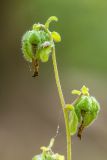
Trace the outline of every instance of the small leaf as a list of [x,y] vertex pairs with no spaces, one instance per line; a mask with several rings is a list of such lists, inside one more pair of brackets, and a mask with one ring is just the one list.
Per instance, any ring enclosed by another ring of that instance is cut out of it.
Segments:
[[49,24],[53,21],[58,21],[58,18],[56,16],[52,16],[46,21],[45,26],[47,30],[49,28]]
[[77,90],[72,90],[72,92],[71,93],[75,95],[81,95],[81,91]]
[[73,135],[77,132],[78,122],[78,118],[75,112],[75,110],[72,110],[69,115],[69,124],[70,134]]
[[52,37],[55,42],[60,42],[61,41],[61,37],[59,33],[54,31],[54,32],[51,33]]

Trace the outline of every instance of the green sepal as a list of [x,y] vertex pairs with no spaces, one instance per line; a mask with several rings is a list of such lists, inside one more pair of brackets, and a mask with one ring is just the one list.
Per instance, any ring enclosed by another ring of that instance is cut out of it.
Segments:
[[71,110],[69,112],[69,126],[70,134],[73,135],[77,132],[78,124],[78,118],[75,112],[75,110],[73,106],[72,105],[68,105],[67,108],[70,109],[71,107]]
[[52,37],[55,42],[60,42],[61,41],[61,37],[59,33],[54,31],[52,32],[51,33]]
[[92,102],[91,107],[88,113],[87,111],[86,113],[83,117],[83,125],[87,127],[88,126],[92,124],[96,119],[100,110],[100,106],[96,99],[94,97],[90,97],[91,99],[91,104]]
[[50,37],[49,33],[42,30],[41,30],[39,31],[38,31],[41,39],[41,43],[44,43],[46,41],[51,41],[51,37]]
[[74,105],[75,111],[78,118],[79,123],[82,123],[83,120],[83,125],[86,126],[88,126],[96,119],[99,112],[100,108],[99,104],[95,98],[91,96],[88,96],[82,95],[77,101]]
[[44,48],[42,48],[39,52],[39,54],[38,52],[41,62],[47,62],[49,58],[51,51],[51,46],[48,47]]
[[77,132],[78,122],[78,118],[75,112],[75,110],[74,106],[73,106],[70,104],[66,104],[66,108],[65,109],[69,111],[68,115],[69,113],[69,126],[70,134],[73,135]]
[[28,31],[23,35],[22,40],[22,49],[23,55],[26,60],[30,62],[32,62],[32,59],[34,59],[36,53],[33,53],[32,47],[38,45],[39,44],[41,40],[40,41],[40,37],[37,31],[31,30],[33,31]]
[[41,41],[41,38],[39,32],[37,31],[31,30],[33,31],[29,31],[30,33],[29,38],[29,42],[32,44],[38,45]]
[[81,124],[82,120],[82,116],[81,113],[84,111],[85,112],[89,111],[89,109],[91,105],[91,100],[89,96],[82,95],[77,101],[74,105],[76,114],[77,114],[78,119]]

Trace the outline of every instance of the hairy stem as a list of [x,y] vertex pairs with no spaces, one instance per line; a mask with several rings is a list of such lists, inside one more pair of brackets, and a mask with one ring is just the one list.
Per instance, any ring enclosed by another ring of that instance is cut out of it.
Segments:
[[58,91],[60,99],[63,112],[65,123],[66,129],[66,133],[67,147],[67,160],[72,160],[71,153],[71,136],[69,130],[68,115],[67,111],[65,109],[65,105],[66,107],[65,101],[62,90],[59,77],[58,71],[57,64],[56,60],[55,47],[53,47],[52,56],[53,65],[54,69],[55,78]]

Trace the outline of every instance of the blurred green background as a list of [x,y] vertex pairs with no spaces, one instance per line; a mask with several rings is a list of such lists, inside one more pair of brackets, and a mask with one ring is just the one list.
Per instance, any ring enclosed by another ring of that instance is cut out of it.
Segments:
[[60,127],[59,134],[56,139],[54,149],[55,151],[66,155],[66,146],[64,122],[62,115],[59,121],[60,110],[61,106],[59,101],[55,83],[51,58],[48,63],[40,65],[40,77],[33,79],[28,65],[23,58],[21,50],[21,36],[28,30],[30,30],[33,23],[38,22],[44,23],[50,15],[56,15],[59,19],[58,23],[51,24],[51,29],[59,32],[62,37],[62,42],[56,45],[58,66],[63,90],[67,104],[73,101],[75,97],[70,94],[71,89],[80,89],[84,84],[90,88],[90,92],[99,100],[101,107],[101,111],[99,117],[93,125],[85,130],[81,142],[75,135],[72,142],[73,152],[73,160],[105,160],[107,156],[107,129],[106,125],[107,121],[107,95],[107,73],[107,29],[107,0],[53,0],[55,1],[47,0],[11,0],[7,1],[0,0],[0,37],[1,35],[0,42],[0,160],[31,160],[34,155],[40,153],[40,145],[48,145],[50,138],[55,135],[58,122]]

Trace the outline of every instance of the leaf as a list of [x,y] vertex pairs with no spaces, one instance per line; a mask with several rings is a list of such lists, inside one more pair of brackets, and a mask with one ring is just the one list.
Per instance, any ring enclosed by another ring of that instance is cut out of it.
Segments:
[[77,132],[78,122],[78,118],[75,112],[75,110],[72,110],[69,114],[69,124],[70,134],[73,135]]
[[51,33],[51,34],[54,41],[56,42],[60,42],[61,41],[61,37],[59,33],[54,31]]

